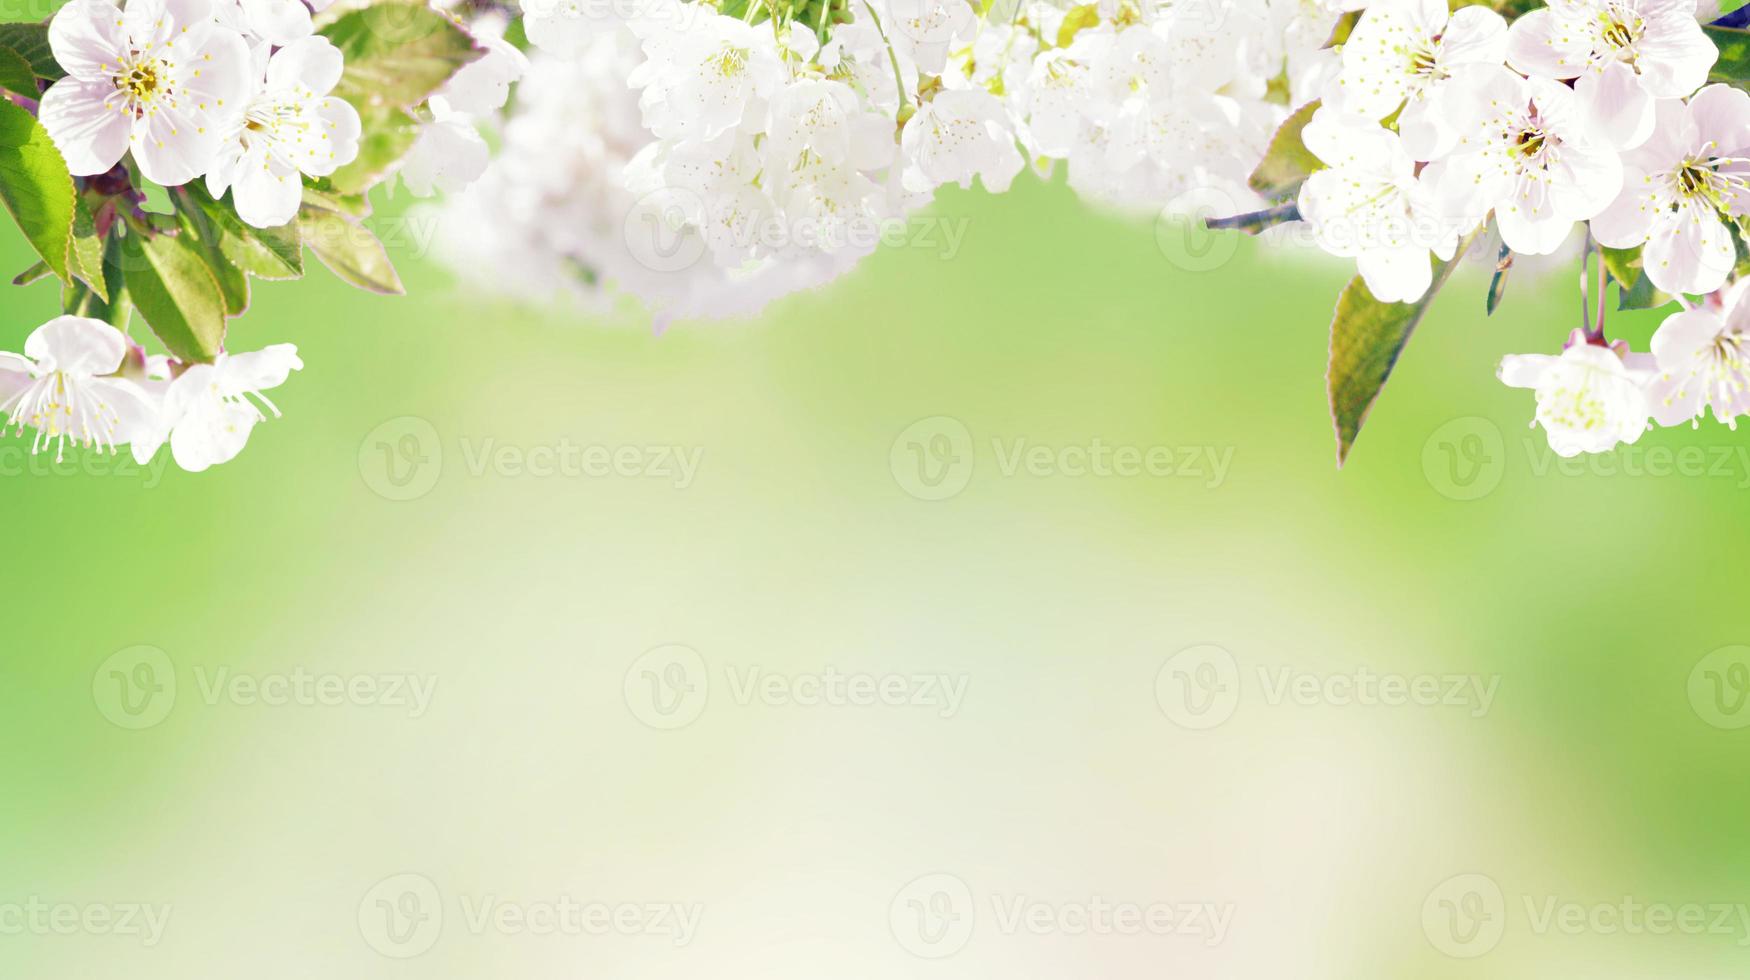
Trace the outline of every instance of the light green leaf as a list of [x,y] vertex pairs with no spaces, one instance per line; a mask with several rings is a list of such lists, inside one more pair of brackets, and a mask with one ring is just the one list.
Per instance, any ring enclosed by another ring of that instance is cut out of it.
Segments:
[[303,197],[304,203],[322,209],[339,212],[354,218],[363,218],[372,214],[372,206],[366,194],[343,195],[329,187],[325,178],[305,186]]
[[306,203],[300,213],[299,222],[304,241],[327,267],[343,280],[362,289],[386,295],[402,295],[404,289],[383,245],[370,230],[343,214]]
[[81,280],[63,288],[62,300],[64,312],[106,321],[124,332],[128,325],[131,307],[121,266],[121,239],[112,236],[103,251],[95,277],[102,283],[102,294]]
[[1461,240],[1453,261],[1436,263],[1433,282],[1420,300],[1409,304],[1381,302],[1373,296],[1359,275],[1352,280],[1339,296],[1332,324],[1327,385],[1336,438],[1338,466],[1342,466],[1411,334],[1475,237],[1474,233]]
[[187,220],[193,220],[189,211],[195,211],[214,229],[220,252],[233,265],[252,276],[271,281],[299,279],[304,273],[301,239],[296,221],[277,228],[256,228],[243,222],[227,201],[214,200],[198,180],[178,189],[178,207]]
[[1270,142],[1263,160],[1252,174],[1249,183],[1253,190],[1270,197],[1280,199],[1293,194],[1310,174],[1324,167],[1323,163],[1304,146],[1301,136],[1302,131],[1320,105],[1317,99],[1296,110],[1281,126]]
[[129,233],[122,239],[121,264],[128,296],[169,352],[181,361],[211,362],[222,347],[226,325],[226,304],[219,285],[199,248],[178,235],[148,232],[130,224]]
[[103,269],[105,246],[103,239],[98,236],[93,215],[87,202],[83,197],[76,197],[69,254],[69,268],[73,277],[82,281],[107,302],[110,298]]
[[54,58],[48,38],[48,26],[41,23],[0,23],[0,45],[8,48],[24,58],[36,76],[52,81],[60,79],[66,74]]
[[70,280],[69,255],[75,206],[75,190],[71,175],[45,130],[29,112],[8,100],[0,99],[0,196],[35,251],[63,282]]
[[0,43],[0,89],[32,99],[39,97],[36,77],[28,61],[22,55]]
[[1340,46],[1346,42],[1356,26],[1361,15],[1361,10],[1346,12],[1340,16],[1334,25],[1331,33],[1323,47],[1332,48]]
[[446,16],[424,5],[391,0],[345,13],[320,31],[339,48],[345,59],[345,71],[334,93],[362,108],[373,106],[409,107],[422,102],[462,67],[484,55],[462,28]]
[[328,177],[325,187],[340,195],[362,194],[381,181],[412,147],[419,134],[418,122],[403,109],[390,106],[372,106],[360,111],[363,125],[357,158]]

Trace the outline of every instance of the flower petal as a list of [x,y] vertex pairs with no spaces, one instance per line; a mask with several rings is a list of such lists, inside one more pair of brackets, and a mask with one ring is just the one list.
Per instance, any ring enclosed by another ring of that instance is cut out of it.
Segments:
[[49,25],[49,41],[56,61],[67,74],[89,81],[109,79],[121,56],[128,48],[126,36],[122,29],[123,16],[121,10],[106,0],[75,0],[59,10]]
[[96,82],[69,76],[54,83],[44,95],[39,108],[39,118],[74,176],[89,176],[105,173],[119,163],[128,148],[133,121],[125,112],[107,105],[105,100],[115,93],[114,85],[108,81]]
[[107,375],[118,370],[126,353],[127,343],[123,333],[104,321],[71,315],[64,315],[55,318],[39,327],[26,339],[24,354],[43,368],[85,375]]

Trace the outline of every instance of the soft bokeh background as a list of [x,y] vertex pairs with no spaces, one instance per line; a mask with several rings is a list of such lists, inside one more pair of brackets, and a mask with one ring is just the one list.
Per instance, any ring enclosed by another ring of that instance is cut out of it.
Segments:
[[[1576,314],[1571,272],[1513,279],[1505,310],[1485,319],[1480,276],[1457,279],[1421,329],[1345,471],[1335,469],[1322,380],[1328,315],[1343,269],[1245,241],[1224,262],[1169,226],[1096,215],[1063,188],[1025,180],[1007,197],[950,192],[932,214],[965,230],[963,246],[886,249],[834,287],[782,301],[757,323],[647,327],[465,294],[412,247],[398,250],[409,297],[372,298],[317,270],[305,284],[261,285],[233,345],[297,342],[308,367],[273,395],[286,417],[260,426],[239,460],[201,475],[29,461],[26,439],[4,442],[8,624],[0,677],[0,975],[22,977],[484,978],[1365,978],[1742,976],[1750,959],[1747,730],[1742,667],[1750,622],[1733,590],[1745,571],[1750,442],[1717,426],[1655,432],[1631,452],[1564,471],[1526,424],[1532,397],[1493,380],[1502,353],[1555,349]],[[533,935],[479,909],[564,903],[679,904],[701,912],[694,935]],[[1206,461],[1200,475],[1105,477],[1004,471],[1015,439],[1035,446],[1190,447]],[[790,686],[827,672],[964,684],[956,706],[791,705],[741,689],[752,670]],[[522,453],[561,446],[680,447],[700,460],[693,478],[519,474]],[[1275,696],[1280,678],[1349,679],[1361,673],[1488,687],[1488,705],[1387,705]],[[1094,902],[1213,906],[1230,918],[1223,935],[1077,931],[1076,909]],[[1722,930],[1628,931],[1594,915],[1567,931],[1543,918],[1551,907],[1623,903],[1730,906]],[[138,903],[171,910],[159,940],[30,916],[33,903],[108,910]],[[263,704],[229,684],[304,678],[359,685],[338,704]],[[12,349],[56,308],[52,287],[6,290],[0,345]],[[373,702],[364,684],[434,684],[426,709]],[[946,466],[965,489],[942,501],[913,495]],[[0,237],[5,271],[30,264],[14,231]],[[1012,922],[1017,903],[1055,916],[1035,931]],[[1643,344],[1654,319],[1623,328]]]

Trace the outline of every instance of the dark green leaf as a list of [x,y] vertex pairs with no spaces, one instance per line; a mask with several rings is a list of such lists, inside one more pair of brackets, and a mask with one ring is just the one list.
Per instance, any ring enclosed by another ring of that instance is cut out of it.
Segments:
[[1336,437],[1338,466],[1344,463],[1361,429],[1410,336],[1474,238],[1474,234],[1461,240],[1452,262],[1436,262],[1432,284],[1420,300],[1414,303],[1385,303],[1376,299],[1357,275],[1339,296],[1332,323],[1327,384]]
[[224,301],[226,315],[233,318],[241,315],[249,306],[249,285],[247,275],[224,254],[222,247],[224,232],[221,226],[209,218],[190,194],[177,192],[173,197],[180,225],[179,234],[188,245],[198,251],[219,288]]
[[320,31],[338,47],[345,58],[345,71],[334,93],[360,107],[381,106],[406,107],[420,103],[452,77],[459,68],[485,54],[459,26],[448,17],[424,5],[389,0],[343,14]]
[[45,278],[53,276],[53,271],[45,263],[38,261],[29,268],[12,279],[13,286],[26,286]]
[[131,300],[169,352],[181,361],[211,362],[222,347],[226,323],[226,305],[215,277],[199,249],[178,235],[145,232],[132,225],[122,242],[121,259],[125,283]]
[[1619,286],[1619,310],[1653,309],[1674,301],[1674,297],[1657,289],[1645,274],[1642,261],[1642,248],[1637,246],[1629,249],[1600,248],[1609,275]]
[[1313,172],[1323,168],[1324,164],[1305,147],[1300,134],[1321,103],[1316,99],[1294,112],[1280,127],[1270,143],[1263,160],[1250,177],[1249,185],[1260,193],[1273,198],[1287,197],[1297,191],[1301,183]]
[[28,61],[22,55],[0,43],[0,89],[33,99],[40,97],[36,77]]
[[0,196],[35,251],[63,282],[70,280],[69,258],[75,206],[75,189],[71,175],[45,130],[29,112],[8,100],[0,99]]
[[1489,288],[1486,304],[1486,314],[1491,315],[1495,312],[1504,296],[1508,274],[1513,266],[1514,255],[1506,245],[1502,244],[1499,251],[1495,270]]
[[0,44],[23,57],[36,76],[52,81],[60,79],[65,73],[54,58],[48,38],[48,26],[41,23],[0,23]]
[[403,286],[382,244],[375,235],[361,224],[338,212],[306,204],[300,212],[299,221],[304,241],[327,267],[343,280],[360,288],[386,295],[404,294]]
[[1735,28],[1704,26],[1703,31],[1719,50],[1719,56],[1710,71],[1709,81],[1726,83],[1742,89],[1750,90],[1750,31]]

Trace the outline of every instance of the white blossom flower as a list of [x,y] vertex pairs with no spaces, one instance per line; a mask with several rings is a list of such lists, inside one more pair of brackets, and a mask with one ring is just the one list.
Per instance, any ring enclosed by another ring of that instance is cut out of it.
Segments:
[[217,0],[215,14],[220,23],[252,38],[277,46],[282,46],[311,35],[314,28],[312,14],[321,12],[331,5],[334,0]]
[[1609,451],[1620,443],[1635,443],[1647,427],[1651,409],[1644,387],[1653,372],[1651,355],[1629,353],[1621,342],[1612,348],[1591,343],[1576,329],[1562,355],[1508,355],[1500,365],[1499,378],[1509,386],[1534,389],[1536,398],[1535,424],[1543,428],[1552,450],[1564,457]]
[[709,140],[738,127],[752,114],[755,118],[788,77],[769,25],[754,26],[724,15],[715,15],[683,34],[668,34],[644,40],[648,60],[632,73],[628,83],[644,90],[640,100],[646,126],[661,139]]
[[1737,416],[1750,413],[1750,302],[1746,302],[1750,279],[1741,280],[1722,294],[1713,295],[1699,308],[1682,311],[1665,318],[1649,344],[1659,372],[1646,386],[1653,416],[1662,426],[1698,419],[1711,408],[1716,419],[1735,429]]
[[972,4],[961,0],[874,0],[884,11],[880,17],[881,25],[894,48],[926,74],[939,75],[944,71],[949,51],[955,42],[970,39],[979,25]]
[[454,194],[480,178],[489,164],[490,150],[472,118],[466,114],[440,110],[434,106],[434,119],[422,126],[419,135],[399,166],[398,176],[415,197],[430,197],[439,190]]
[[173,460],[185,471],[198,472],[233,459],[242,451],[254,426],[267,418],[262,405],[277,418],[281,412],[262,392],[285,383],[291,371],[304,367],[293,344],[278,344],[253,353],[221,354],[211,364],[193,364],[167,385],[152,435],[135,440],[134,454],[142,464],[150,460],[166,439],[170,442]]
[[1445,100],[1454,110],[1459,136],[1451,153],[1429,165],[1421,176],[1435,187],[1447,215],[1475,227],[1492,208],[1504,243],[1515,252],[1538,255],[1554,252],[1570,234],[1575,223],[1595,216],[1615,199],[1622,186],[1622,166],[1615,151],[1597,139],[1580,114],[1572,89],[1545,78],[1524,79],[1504,68],[1468,73],[1456,81]]
[[511,85],[520,79],[529,66],[526,56],[514,46],[504,40],[491,24],[478,21],[470,25],[470,32],[478,45],[487,51],[483,56],[463,66],[432,97],[435,104],[440,99],[445,109],[484,117],[504,106],[509,96]]
[[970,90],[947,90],[939,92],[908,120],[901,135],[901,154],[904,160],[903,185],[910,191],[926,191],[951,182],[970,188],[973,177],[978,175],[987,191],[1000,193],[1006,190],[1023,165],[1011,124],[999,100],[986,92]]
[[233,115],[249,89],[249,53],[243,37],[215,22],[210,0],[133,0],[124,12],[105,0],[74,0],[55,14],[48,33],[56,62],[68,73],[43,95],[39,117],[75,175],[96,175],[112,169],[130,149],[146,179],[168,187],[185,183],[207,171],[224,137],[224,122]]
[[1721,288],[1736,262],[1736,248],[1723,218],[1750,215],[1750,95],[1725,85],[1710,85],[1685,104],[1677,100],[1661,100],[1657,105],[1657,126],[1648,141],[1624,155],[1624,187],[1614,203],[1591,221],[1592,234],[1603,245],[1622,249],[1644,244],[1644,267],[1650,281],[1668,293],[1708,293]]
[[1448,149],[1457,135],[1447,123],[1453,110],[1443,103],[1453,77],[1473,68],[1495,68],[1504,64],[1508,27],[1501,16],[1485,6],[1465,6],[1450,14],[1446,0],[1395,0],[1367,7],[1341,51],[1342,69],[1337,82],[1343,108],[1377,121],[1402,107],[1399,124],[1405,147],[1416,160],[1431,161]]
[[324,37],[312,36],[296,40],[269,56],[266,44],[254,51],[256,90],[242,104],[244,109],[229,126],[229,136],[206,177],[208,190],[217,198],[231,189],[238,214],[245,222],[258,227],[277,227],[293,220],[302,200],[303,176],[326,176],[357,158],[361,129],[360,115],[350,103],[329,95],[343,72],[343,55]]
[[1620,148],[1633,148],[1652,132],[1654,99],[1687,97],[1705,83],[1719,52],[1697,23],[1695,0],[1556,0],[1546,8],[1527,13],[1516,20],[1509,31],[1507,61],[1526,75],[1561,80],[1574,79],[1581,110],[1604,137]]
[[142,388],[115,375],[121,368],[129,347],[122,332],[100,320],[68,315],[57,317],[33,331],[26,340],[23,356],[0,351],[0,413],[5,413],[5,427],[19,434],[26,425],[36,430],[32,453],[54,444],[57,462],[62,459],[66,442],[110,452],[150,431],[156,409]]
[[1452,258],[1460,231],[1442,216],[1431,191],[1416,178],[1415,165],[1397,135],[1374,123],[1321,107],[1301,133],[1305,146],[1329,166],[1310,175],[1297,196],[1300,215],[1311,227],[1316,242],[1330,254],[1357,258],[1358,270],[1375,298],[1387,302],[1408,302],[1420,299],[1432,282],[1431,253],[1443,259]]

